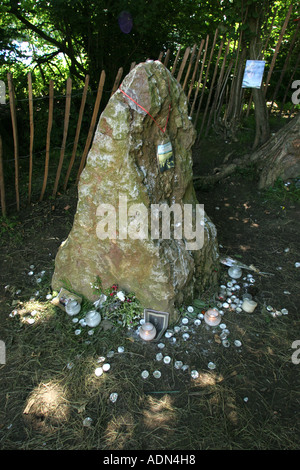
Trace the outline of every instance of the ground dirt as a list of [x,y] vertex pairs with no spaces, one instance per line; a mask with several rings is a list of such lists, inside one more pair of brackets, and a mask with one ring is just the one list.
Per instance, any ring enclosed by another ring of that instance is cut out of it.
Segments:
[[[190,341],[177,341],[176,346],[167,343],[164,353],[181,360],[200,372],[198,380],[191,382],[189,373],[176,375],[173,370],[162,377],[161,382],[145,381],[139,388],[139,411],[132,411],[126,397],[129,392],[125,386],[116,405],[123,418],[116,432],[112,432],[112,424],[117,419],[110,407],[111,420],[106,418],[106,425],[96,429],[107,429],[97,438],[94,430],[92,444],[79,440],[70,442],[67,438],[59,445],[54,423],[48,443],[44,433],[41,442],[36,439],[42,425],[32,429],[23,417],[33,385],[27,385],[13,407],[12,374],[22,374],[22,364],[10,363],[10,349],[18,345],[18,331],[13,332],[14,340],[9,337],[12,333],[10,313],[21,302],[33,295],[39,287],[28,274],[34,264],[34,272],[47,271],[42,285],[49,288],[55,255],[60,244],[69,234],[76,209],[76,190],[72,188],[54,200],[33,204],[21,210],[14,227],[3,232],[0,256],[0,338],[7,343],[7,364],[0,366],[1,383],[0,390],[2,408],[0,412],[0,448],[5,449],[61,448],[140,449],[188,449],[193,450],[210,448],[225,449],[299,449],[299,364],[292,362],[293,342],[300,339],[299,317],[300,287],[300,268],[295,268],[295,263],[300,261],[299,239],[300,225],[300,202],[271,200],[257,190],[257,174],[242,172],[230,176],[213,187],[204,189],[196,188],[199,203],[204,204],[205,210],[217,228],[221,256],[230,256],[247,265],[253,265],[269,275],[254,275],[255,281],[251,289],[258,306],[253,314],[225,312],[223,319],[230,331],[231,346],[225,349],[220,340],[220,330],[205,327],[202,321],[200,334],[192,328]],[[126,347],[131,348],[131,377],[136,373],[140,377],[139,361],[147,361],[147,356],[158,352],[156,343],[144,347],[137,341],[127,341]],[[216,155],[211,152],[211,159],[202,156],[200,148],[194,150],[195,174],[209,172],[220,162],[221,146]],[[285,307],[289,314],[273,318],[266,308],[270,305],[279,311]],[[220,284],[229,282],[227,267],[220,264]],[[37,368],[31,383],[41,388],[41,370]],[[208,361],[213,361],[217,366],[215,371],[207,370]],[[35,355],[33,350],[32,355],[23,359],[26,368]],[[94,407],[94,422],[106,415],[102,407],[97,420]],[[236,338],[243,344],[240,349],[232,344]],[[202,297],[210,302],[213,292],[208,292]],[[121,357],[119,361],[120,375],[125,366]],[[41,355],[38,361],[46,367]],[[49,361],[49,371],[55,366]],[[68,420],[68,413],[62,413]],[[252,271],[244,271],[244,276]]]

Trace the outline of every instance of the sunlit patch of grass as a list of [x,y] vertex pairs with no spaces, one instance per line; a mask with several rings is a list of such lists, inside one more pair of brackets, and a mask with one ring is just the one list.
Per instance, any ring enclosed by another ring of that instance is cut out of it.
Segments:
[[[7,348],[7,364],[0,369],[1,377],[0,414],[4,432],[0,433],[0,446],[7,449],[101,449],[105,450],[152,449],[262,449],[297,448],[298,442],[283,415],[292,416],[300,394],[290,381],[295,372],[291,363],[292,318],[283,316],[273,319],[263,306],[255,315],[243,315],[239,318],[233,313],[226,313],[226,322],[231,332],[230,339],[240,338],[243,344],[240,352],[236,352],[233,345],[228,350],[213,341],[215,335],[200,325],[196,356],[192,358],[199,373],[197,379],[191,379],[190,371],[180,376],[172,365],[166,366],[160,381],[152,377],[152,371],[161,366],[155,359],[156,349],[155,344],[144,345],[135,338],[128,342],[127,330],[122,327],[107,331],[98,330],[90,337],[85,333],[76,337],[74,333],[76,326],[69,316],[49,301],[33,298],[15,305],[17,315],[7,318],[4,329]],[[207,370],[207,358],[200,353],[206,343],[213,351],[216,370]],[[111,369],[98,377],[94,370],[103,364],[102,355],[111,365]],[[185,342],[182,350],[178,341],[175,346],[177,357],[189,350],[189,342]],[[146,382],[140,375],[145,368],[151,372]],[[119,396],[114,404],[110,399],[112,392]],[[89,416],[92,424],[87,428],[83,423]],[[107,352],[115,350],[114,358],[108,359]],[[118,355],[117,348],[122,345],[126,350]],[[29,324],[26,318],[35,318],[35,323]],[[84,304],[83,310],[89,306]]]

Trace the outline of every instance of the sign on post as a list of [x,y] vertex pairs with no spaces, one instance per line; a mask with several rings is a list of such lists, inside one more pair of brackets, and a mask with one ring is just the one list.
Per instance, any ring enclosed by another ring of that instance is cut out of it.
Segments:
[[261,87],[262,80],[265,66],[265,61],[259,60],[247,60],[243,78],[242,87],[243,88],[255,88],[260,89]]

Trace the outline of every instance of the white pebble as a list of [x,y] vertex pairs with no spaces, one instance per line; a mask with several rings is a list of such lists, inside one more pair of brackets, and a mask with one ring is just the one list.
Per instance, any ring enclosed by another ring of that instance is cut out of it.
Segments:
[[110,396],[110,402],[111,400],[114,404],[116,402],[118,398],[118,394],[116,393],[111,393]]
[[103,374],[103,368],[101,367],[97,367],[95,370],[95,375],[99,377],[100,376]]
[[181,361],[175,361],[174,367],[177,369],[181,369],[183,366],[183,362]]

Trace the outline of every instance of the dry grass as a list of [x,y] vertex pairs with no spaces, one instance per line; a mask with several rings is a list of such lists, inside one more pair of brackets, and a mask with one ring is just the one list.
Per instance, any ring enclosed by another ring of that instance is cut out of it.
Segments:
[[[225,188],[220,189],[221,196],[214,193],[208,213],[214,214],[214,206],[220,206],[215,219],[229,255],[239,252],[244,262],[262,267],[267,271],[275,272],[276,276],[257,279],[259,305],[253,315],[226,313],[224,320],[230,332],[231,347],[225,349],[218,339],[219,330],[206,329],[203,322],[187,342],[178,339],[175,345],[167,343],[163,354],[171,355],[172,365],[162,365],[156,361],[157,346],[129,340],[127,332],[122,329],[78,336],[73,335],[75,328],[70,319],[43,297],[29,301],[35,287],[31,284],[22,286],[22,295],[16,295],[16,289],[22,284],[26,267],[33,263],[46,269],[48,277],[42,286],[44,294],[48,292],[53,264],[48,255],[48,251],[54,254],[60,242],[67,235],[65,200],[55,210],[37,205],[35,219],[26,215],[22,230],[23,242],[10,245],[0,260],[7,259],[4,283],[13,285],[10,291],[0,297],[0,338],[6,344],[6,365],[0,365],[0,449],[103,450],[186,450],[220,449],[299,450],[299,408],[300,400],[299,365],[291,363],[293,341],[300,339],[298,314],[299,294],[293,261],[299,261],[297,243],[299,232],[296,217],[290,219],[282,209],[269,207],[266,215],[264,204],[258,216],[257,206],[250,209],[258,220],[259,227],[251,227],[243,222],[245,208],[242,204],[249,199],[240,194],[242,188],[233,186],[232,193],[240,195],[229,209],[220,204]],[[118,346],[124,346],[125,352],[110,359],[111,369],[98,378],[94,373],[99,356],[106,356],[110,350],[117,351]],[[176,371],[173,362],[180,359],[200,374],[195,381],[189,372]],[[279,309],[287,307],[290,312],[287,316],[272,318],[265,308],[270,304]],[[162,371],[162,379],[155,379],[152,374],[157,367]],[[227,216],[238,212],[237,221],[228,223]],[[145,380],[141,378],[141,373],[146,368],[151,375]],[[93,418],[91,426],[87,427],[82,424],[87,417]],[[242,342],[242,347],[237,349],[232,343],[236,338]],[[209,370],[207,366],[210,360],[216,364],[215,370]],[[119,393],[115,404],[110,399],[111,393]],[[226,280],[226,269],[222,269],[221,279]],[[14,308],[19,312],[13,317],[8,316]],[[12,301],[17,298],[23,302],[13,306]],[[291,290],[291,295],[283,295],[283,289]],[[64,227],[59,239],[57,234],[59,227]],[[288,245],[291,251],[286,255],[284,250]],[[278,265],[283,266],[282,272],[275,269]],[[34,318],[35,322],[30,324],[28,318]]]
[[[161,379],[154,379],[151,374],[158,367],[155,357],[157,345],[141,343],[136,337],[133,343],[123,330],[96,333],[86,345],[85,338],[76,337],[70,319],[47,301],[33,305],[38,311],[35,323],[30,325],[24,319],[29,315],[23,305],[18,315],[7,319],[5,326],[7,350],[7,364],[1,366],[1,414],[0,445],[2,449],[100,449],[104,450],[223,449],[295,449],[299,447],[299,437],[297,432],[300,391],[297,381],[297,366],[291,363],[291,345],[294,335],[291,331],[291,318],[280,317],[269,322],[266,313],[236,318],[232,313],[225,319],[233,338],[239,337],[243,344],[240,353],[232,346],[227,349],[215,341],[215,333],[202,324],[189,342],[166,346],[167,353],[175,360],[181,355],[189,361],[190,367],[199,370],[199,377],[193,381],[188,372],[176,371],[172,365],[159,366],[162,373]],[[110,359],[111,369],[98,378],[94,373],[99,357],[111,350],[117,351],[119,345],[125,346],[125,352]],[[207,363],[212,357],[217,366],[215,370],[207,370]],[[150,376],[148,380],[141,379],[141,372],[148,368]],[[85,427],[82,420],[87,417],[93,418],[91,426]],[[119,393],[115,404],[110,399],[110,393]]]

